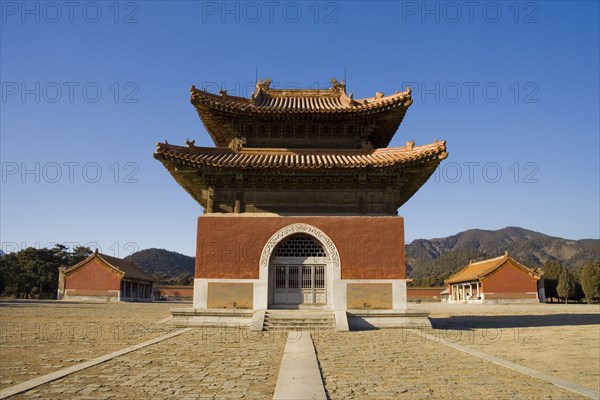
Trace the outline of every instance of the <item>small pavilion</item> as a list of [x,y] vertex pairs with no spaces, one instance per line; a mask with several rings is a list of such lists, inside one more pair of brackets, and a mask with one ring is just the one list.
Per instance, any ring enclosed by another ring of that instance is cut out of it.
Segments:
[[103,254],[96,251],[91,256],[71,267],[60,267],[59,273],[58,299],[71,300],[132,301],[152,301],[153,279],[132,262]]

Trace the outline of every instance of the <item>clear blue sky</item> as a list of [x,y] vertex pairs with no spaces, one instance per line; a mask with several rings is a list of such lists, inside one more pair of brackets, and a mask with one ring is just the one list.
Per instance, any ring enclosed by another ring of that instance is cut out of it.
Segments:
[[56,242],[98,244],[104,253],[124,256],[137,249],[160,247],[194,255],[196,218],[203,211],[152,156],[157,141],[183,144],[190,137],[199,145],[213,145],[189,101],[189,87],[226,88],[230,93],[248,95],[256,77],[270,77],[277,86],[323,87],[331,77],[344,78],[356,98],[373,96],[376,91],[390,92],[412,86],[414,102],[391,145],[398,146],[413,138],[419,144],[446,139],[449,155],[433,178],[398,212],[405,217],[407,239],[442,237],[471,228],[496,229],[514,225],[569,239],[600,237],[599,194],[599,73],[599,2],[476,2],[469,6],[462,2],[194,2],[190,1],[76,2],[70,7],[61,2],[2,1],[1,42],[1,240],[4,251]]

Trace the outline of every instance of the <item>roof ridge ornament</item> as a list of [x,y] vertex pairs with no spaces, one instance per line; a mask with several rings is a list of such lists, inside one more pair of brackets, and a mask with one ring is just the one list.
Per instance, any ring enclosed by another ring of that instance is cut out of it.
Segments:
[[346,91],[346,85],[344,80],[340,81],[339,83],[335,77],[333,79],[332,77],[330,81],[331,85],[331,90],[335,93],[345,93]]
[[406,146],[408,149],[409,150],[413,150],[415,144],[415,140],[414,139],[410,141],[408,141],[406,142]]
[[234,151],[237,152],[242,151],[245,143],[246,143],[246,139],[244,138],[233,138],[229,143],[228,147]]
[[359,104],[353,99],[353,94],[351,91],[348,96],[349,101],[349,105],[355,105]]
[[261,91],[269,92],[267,91],[270,89],[271,79],[267,77],[263,82],[260,78],[259,78],[256,84],[256,92],[257,94]]

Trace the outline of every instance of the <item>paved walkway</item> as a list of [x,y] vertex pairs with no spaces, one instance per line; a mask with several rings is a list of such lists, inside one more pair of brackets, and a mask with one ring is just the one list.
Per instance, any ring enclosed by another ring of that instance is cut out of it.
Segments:
[[275,400],[291,400],[302,399],[327,400],[318,363],[310,333],[306,332],[289,332],[284,352],[279,371],[279,374],[273,398]]

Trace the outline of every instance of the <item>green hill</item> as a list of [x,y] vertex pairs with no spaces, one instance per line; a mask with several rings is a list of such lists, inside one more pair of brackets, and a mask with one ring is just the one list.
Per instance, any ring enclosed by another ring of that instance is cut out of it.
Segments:
[[194,275],[195,262],[195,258],[163,249],[151,248],[136,252],[125,258],[132,261],[143,270],[151,275],[155,274],[164,275],[171,278],[175,278],[181,274]]

